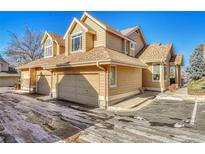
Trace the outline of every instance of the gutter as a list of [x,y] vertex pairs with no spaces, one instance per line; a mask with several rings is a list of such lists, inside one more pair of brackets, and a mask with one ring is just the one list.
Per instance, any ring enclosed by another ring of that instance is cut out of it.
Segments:
[[99,65],[99,61],[97,61],[96,64],[97,67],[104,71],[105,71],[105,68]]

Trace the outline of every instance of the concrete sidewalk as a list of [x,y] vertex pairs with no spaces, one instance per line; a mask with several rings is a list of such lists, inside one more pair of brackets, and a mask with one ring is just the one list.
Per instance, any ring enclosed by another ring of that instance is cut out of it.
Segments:
[[170,100],[183,101],[187,100],[185,101],[194,101],[205,102],[205,96],[197,95],[188,95],[187,91],[187,87],[182,87],[184,88],[181,88],[173,92],[167,91],[163,93],[161,93],[158,95],[157,95],[156,99],[159,100]]
[[125,111],[127,112],[128,111],[135,111],[147,105],[152,102],[155,97],[160,93],[158,92],[145,91],[145,93],[143,94],[139,94],[125,100],[121,102],[116,104],[109,107],[108,106],[108,110],[113,111],[123,111],[121,112]]

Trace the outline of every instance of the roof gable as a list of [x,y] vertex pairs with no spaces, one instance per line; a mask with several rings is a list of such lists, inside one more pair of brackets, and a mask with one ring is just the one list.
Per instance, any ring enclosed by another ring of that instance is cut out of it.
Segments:
[[86,18],[87,17],[94,21],[96,23],[100,26],[105,30],[110,32],[120,37],[129,41],[133,43],[137,43],[136,42],[123,35],[121,32],[115,29],[111,26],[96,18],[89,14],[90,13],[85,12],[82,16],[80,20],[83,22]]
[[44,44],[48,36],[51,40],[52,38],[47,31],[44,33],[44,35],[41,42],[42,46]]
[[77,24],[81,26],[84,30],[85,32],[89,32],[93,34],[95,34],[95,33],[91,28],[87,26],[82,22],[77,19],[78,18],[73,18],[73,19],[69,27],[64,36],[64,40],[68,34],[69,33],[70,33],[75,26]]
[[121,33],[127,37],[128,37],[134,33],[136,32],[138,36],[145,45],[146,43],[146,42],[144,38],[144,36],[139,26],[135,26],[133,27],[127,28],[120,31]]
[[172,52],[173,52],[172,48],[172,44],[160,45],[162,44],[151,44],[153,45],[149,45],[144,48],[144,50],[143,50],[136,56],[145,62],[159,62],[166,61],[169,56],[168,57],[169,53],[172,57]]
[[137,26],[133,26],[135,27],[130,27],[122,30],[120,31],[123,35],[128,36],[140,28]]
[[106,29],[106,25],[103,23],[98,19],[97,19],[86,12],[84,12],[84,14],[82,16],[80,20],[83,21],[87,18],[86,17],[90,18],[92,20],[96,23],[101,27],[104,29]]
[[65,44],[62,36],[51,32],[45,32],[45,33],[41,42],[42,46],[43,49],[44,44],[48,37],[54,42],[58,43],[57,44],[61,46],[65,46]]

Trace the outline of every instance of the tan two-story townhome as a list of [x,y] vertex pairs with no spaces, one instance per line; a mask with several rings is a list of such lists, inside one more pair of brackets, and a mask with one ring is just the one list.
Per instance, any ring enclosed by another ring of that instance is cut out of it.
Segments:
[[115,30],[115,29],[85,12],[80,19],[74,18],[66,32],[64,37],[50,32],[46,32],[42,41],[42,47],[44,51],[44,57],[42,58],[19,67],[21,71],[21,88],[33,92],[46,95],[51,95],[56,98],[84,104],[98,107],[105,108],[126,98],[139,93],[144,88],[154,90],[164,91],[170,83],[169,74],[170,65],[174,67],[174,74],[175,82],[179,84],[178,75],[180,66],[182,65],[182,56],[175,56],[172,45],[147,45],[140,28],[138,27],[129,28],[121,31]]

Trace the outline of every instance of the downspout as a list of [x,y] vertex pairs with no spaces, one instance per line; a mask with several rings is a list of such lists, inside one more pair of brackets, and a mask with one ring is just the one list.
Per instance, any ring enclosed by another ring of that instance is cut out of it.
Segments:
[[104,84],[105,88],[105,94],[104,98],[105,102],[105,109],[109,108],[108,107],[107,96],[107,90],[106,81],[107,83],[106,78],[106,69],[104,67],[100,66],[99,61],[97,61],[96,64],[97,67],[105,72],[105,86]]
[[53,96],[53,84],[54,86],[53,79],[54,74],[53,70],[50,70],[51,74],[51,86],[49,96],[51,99]]

